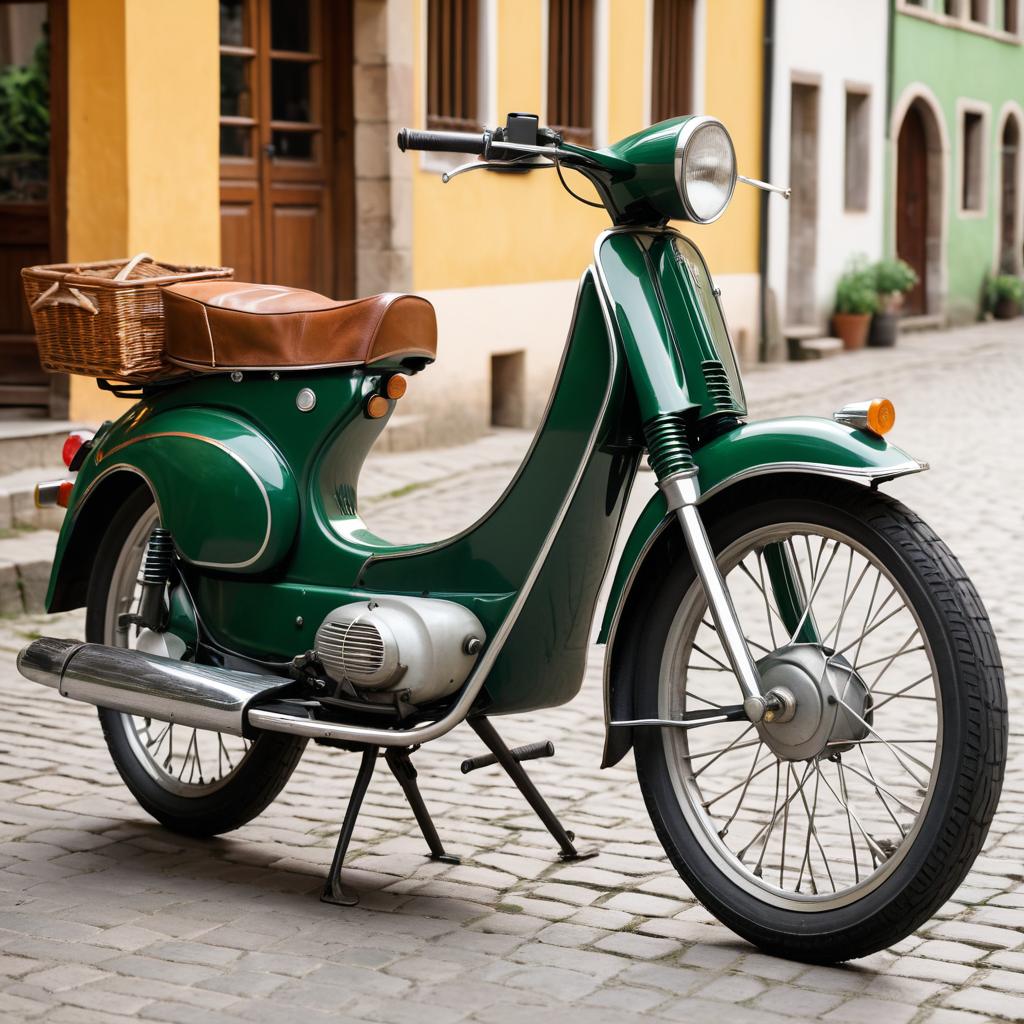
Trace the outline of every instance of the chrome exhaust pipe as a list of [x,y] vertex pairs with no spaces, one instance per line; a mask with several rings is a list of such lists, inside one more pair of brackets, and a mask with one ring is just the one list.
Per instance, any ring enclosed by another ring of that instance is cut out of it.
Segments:
[[193,664],[129,649],[44,637],[26,646],[18,655],[17,667],[23,677],[58,690],[63,696],[113,710],[182,725],[241,736],[251,734],[247,721],[248,709],[259,699],[272,697],[292,680]]

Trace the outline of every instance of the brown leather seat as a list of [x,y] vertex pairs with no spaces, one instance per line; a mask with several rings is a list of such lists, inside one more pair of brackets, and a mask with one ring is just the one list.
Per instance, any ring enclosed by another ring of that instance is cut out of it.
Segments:
[[206,280],[170,286],[163,290],[167,356],[173,363],[195,370],[317,368],[395,362],[417,368],[436,358],[436,317],[431,303],[419,296],[389,293],[343,302],[301,289],[224,280]]

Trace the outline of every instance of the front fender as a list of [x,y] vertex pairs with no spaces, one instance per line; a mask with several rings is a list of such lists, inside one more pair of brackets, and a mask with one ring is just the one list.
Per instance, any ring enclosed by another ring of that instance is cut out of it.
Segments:
[[[926,470],[928,466],[874,435],[819,417],[790,417],[744,424],[718,437],[692,454],[698,469],[701,503],[740,481],[759,475],[778,473],[801,473],[834,476],[873,485],[901,476]],[[633,586],[658,537],[676,522],[668,513],[663,495],[658,491],[645,506],[627,538],[613,578],[598,640],[607,644],[604,674],[606,726],[618,698],[613,692],[613,666],[617,628],[629,606]],[[617,743],[606,742],[604,766],[616,763],[631,746],[627,729],[621,729],[623,736]]]

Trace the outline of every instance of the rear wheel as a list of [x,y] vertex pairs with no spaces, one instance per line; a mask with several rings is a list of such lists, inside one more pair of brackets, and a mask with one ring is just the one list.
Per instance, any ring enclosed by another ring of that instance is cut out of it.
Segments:
[[[187,727],[100,708],[98,714],[112,759],[126,785],[144,809],[166,827],[185,834],[207,836],[233,830],[257,816],[280,792],[300,759],[306,740],[264,733],[254,740]],[[139,636],[138,626],[120,627],[119,617],[136,609],[140,595],[138,579],[150,534],[159,523],[157,510],[148,491],[139,491],[116,513],[100,545],[91,575],[87,604],[86,637],[90,642],[134,648]]]
[[[781,687],[793,698],[775,723],[731,721],[690,730],[651,727],[636,730],[636,763],[641,786],[658,835],[678,871],[709,910],[744,937],[773,953],[816,962],[834,962],[868,954],[901,939],[934,913],[962,881],[985,839],[1002,785],[1007,729],[1002,672],[991,627],[977,594],[952,554],[919,518],[885,495],[837,482],[791,479],[752,487],[707,527],[767,690]],[[697,711],[739,703],[739,689],[709,616],[704,593],[686,559],[668,568],[644,626],[637,686],[637,718],[679,719]],[[770,579],[782,560],[796,588],[795,621]]]

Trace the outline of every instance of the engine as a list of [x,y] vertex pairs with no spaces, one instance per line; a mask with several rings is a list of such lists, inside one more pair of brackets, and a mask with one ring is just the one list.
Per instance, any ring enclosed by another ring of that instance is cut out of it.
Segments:
[[454,602],[428,598],[393,596],[380,596],[368,601],[355,602],[333,609],[319,626],[313,650],[328,676],[338,684],[349,684],[358,690],[392,693],[408,692],[409,702],[421,706],[458,690],[467,678],[485,638],[483,627],[473,612]]

